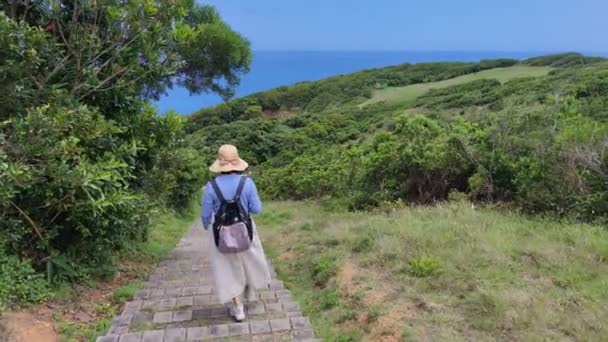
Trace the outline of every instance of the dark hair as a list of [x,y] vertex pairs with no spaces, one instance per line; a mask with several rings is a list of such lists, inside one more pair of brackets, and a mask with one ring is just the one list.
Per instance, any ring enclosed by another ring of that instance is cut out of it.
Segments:
[[244,172],[240,171],[230,171],[226,172],[222,172],[219,174],[224,175],[237,174],[241,174]]

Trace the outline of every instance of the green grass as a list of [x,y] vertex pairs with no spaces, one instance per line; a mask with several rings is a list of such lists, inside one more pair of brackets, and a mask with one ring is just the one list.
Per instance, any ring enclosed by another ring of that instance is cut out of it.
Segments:
[[551,69],[550,67],[535,67],[519,65],[505,68],[496,68],[441,81],[417,84],[401,87],[391,87],[374,91],[372,98],[361,104],[363,106],[380,102],[384,102],[394,104],[405,104],[413,101],[420,96],[428,92],[429,90],[447,87],[470,82],[481,79],[495,79],[503,83],[516,78],[529,77],[535,77],[547,75]]
[[92,323],[70,322],[61,322],[58,324],[59,340],[63,342],[72,342],[89,341],[94,342],[98,336],[102,336],[106,334],[117,311],[114,306],[106,304],[97,304],[95,307],[95,313],[101,318]]
[[[350,336],[350,340],[377,340],[386,335],[413,340],[599,340],[608,335],[608,246],[608,230],[604,227],[555,221],[550,219],[531,218],[503,210],[472,208],[468,202],[458,201],[432,207],[407,207],[390,212],[331,213],[314,204],[291,202],[270,203],[266,207],[266,219],[258,221],[262,239],[282,279],[300,301],[306,314],[310,315],[318,334],[325,340],[336,340],[341,336]],[[290,217],[289,221],[274,219],[277,217]]]
[[112,296],[112,300],[116,303],[123,303],[127,301],[133,297],[139,290],[143,288],[143,280],[139,279],[130,282],[114,290]]
[[134,256],[141,256],[151,258],[156,262],[163,261],[175,247],[177,243],[192,224],[194,219],[199,214],[199,207],[198,203],[194,203],[187,211],[181,214],[166,213],[157,217],[153,227],[150,231],[148,240],[137,247]]

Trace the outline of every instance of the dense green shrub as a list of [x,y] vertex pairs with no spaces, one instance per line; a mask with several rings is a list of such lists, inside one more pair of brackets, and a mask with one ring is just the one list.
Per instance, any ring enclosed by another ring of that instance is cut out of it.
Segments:
[[329,195],[340,195],[345,189],[345,183],[351,176],[348,161],[344,156],[344,150],[337,149],[310,151],[303,155],[296,157],[283,167],[264,169],[259,170],[260,174],[258,178],[259,187],[266,194],[274,198],[293,199],[318,198]]
[[219,125],[241,120],[247,120],[259,118],[263,115],[263,107],[257,104],[259,103],[253,99],[245,98],[241,98],[227,103],[223,103],[214,107],[202,109],[194,113],[189,117],[189,121],[186,130],[191,133],[202,127],[213,125]]
[[437,109],[458,108],[473,106],[481,106],[490,104],[498,101],[497,88],[502,84],[498,81],[493,79],[482,79],[459,85],[438,89],[431,89],[427,94],[423,95],[416,100],[416,105]]
[[[353,208],[363,208],[391,203],[401,199],[425,203],[446,199],[449,193],[454,190],[466,193],[473,199],[487,201],[511,201],[530,213],[547,212],[572,216],[584,220],[607,218],[606,163],[606,142],[608,135],[604,116],[608,67],[604,62],[587,68],[566,67],[547,76],[516,79],[502,84],[495,80],[481,80],[431,91],[419,97],[412,110],[425,115],[404,115],[402,107],[381,104],[362,107],[343,105],[334,110],[318,109],[313,112],[282,119],[259,118],[204,128],[190,137],[197,149],[202,151],[226,142],[236,142],[252,160],[261,191],[268,197],[298,199],[313,198]],[[314,88],[315,83],[305,83],[300,89]]]
[[286,131],[283,139],[276,145],[280,152],[256,168],[260,189],[269,197],[294,199],[334,197],[349,208],[362,208],[390,203],[400,199],[426,203],[446,199],[452,190],[468,193],[472,199],[488,201],[513,201],[527,212],[551,212],[560,215],[569,215],[584,220],[607,218],[608,194],[606,190],[608,127],[601,121],[579,114],[579,103],[572,98],[558,99],[547,97],[540,106],[530,108],[519,105],[497,112],[489,112],[475,120],[460,118],[447,121],[437,117],[401,115],[391,121],[390,129],[381,129],[363,141],[341,145],[337,137],[349,131],[355,140],[366,134],[360,130],[360,123],[349,119],[349,115],[335,116],[328,114],[303,117],[294,131]]
[[[204,127],[192,136],[196,147],[201,151],[232,141],[243,147],[243,154],[252,159],[261,189],[269,197],[298,199],[313,198],[353,208],[376,206],[402,199],[426,203],[445,199],[451,190],[466,192],[472,199],[487,201],[512,201],[528,212],[550,212],[590,220],[606,217],[606,136],[608,64],[602,58],[589,58],[575,53],[529,59],[522,64],[558,67],[545,76],[514,79],[503,84],[495,80],[482,80],[429,91],[412,104],[378,104],[361,107],[356,105],[376,86],[389,87],[441,80],[496,67],[508,67],[518,63],[512,60],[494,60],[477,63],[439,63],[407,64],[334,77],[316,82],[307,82],[252,95],[242,100],[250,106],[254,103],[264,110],[294,110],[296,115],[283,119],[258,118],[248,121],[242,109],[235,112],[239,121],[229,124],[205,126],[196,115],[189,119],[190,129]],[[425,114],[412,117],[402,114],[407,106],[413,106],[412,112]],[[228,102],[227,108],[244,108],[236,103]]]
[[275,120],[254,119],[247,121],[238,121],[231,124],[213,125],[197,131],[192,134],[188,137],[188,145],[195,149],[201,159],[206,163],[210,163],[216,156],[215,154],[220,145],[229,143],[241,147],[241,157],[246,160],[252,165],[259,165],[278,153],[280,149],[284,144],[283,140],[289,130],[288,127],[284,126]]
[[[39,262],[58,254],[65,254],[70,260],[87,265],[103,264],[108,262],[112,251],[119,249],[132,240],[144,238],[148,219],[145,199],[129,189],[129,181],[132,177],[130,168],[124,160],[135,155],[135,151],[117,143],[115,136],[121,129],[84,105],[74,109],[61,107],[45,106],[29,111],[27,115],[4,123],[0,134],[2,162],[0,166],[0,176],[3,180],[1,193],[2,217],[0,224],[0,233],[10,255],[19,255]],[[99,146],[109,146],[106,150],[99,150]]]
[[166,148],[160,152],[156,163],[146,174],[142,179],[143,187],[143,191],[151,198],[168,207],[181,211],[187,209],[193,199],[193,196],[199,195],[203,180],[209,178],[208,164],[205,163],[205,158],[199,154],[196,150],[186,147],[176,147],[170,150]]
[[42,275],[34,270],[29,262],[21,260],[15,256],[7,256],[0,253],[0,313],[9,308],[22,303],[33,303],[45,300],[50,297],[50,290],[46,281]]
[[394,133],[379,133],[367,149],[363,151],[364,159],[363,165],[364,173],[361,182],[361,186],[366,193],[370,194],[367,199],[368,203],[376,205],[384,201],[390,201],[400,198],[406,198],[413,201],[429,202],[446,198],[451,189],[462,189],[463,180],[471,166],[457,151],[448,127],[440,125],[437,121],[421,116],[411,117],[404,115],[398,118]]
[[526,111],[516,112],[509,110],[487,119],[485,132],[477,134],[477,139],[469,139],[460,135],[463,150],[476,165],[476,171],[470,178],[471,190],[473,194],[499,199],[512,198],[524,209],[530,212],[550,211],[562,215],[568,213],[582,219],[592,219],[606,216],[607,210],[605,182],[608,168],[606,147],[608,143],[608,127],[604,124],[579,114],[575,102],[571,99],[541,111]]
[[606,59],[599,57],[592,57],[584,56],[578,53],[565,53],[563,54],[558,54],[536,57],[527,59],[524,63],[534,66],[541,66],[564,67],[576,66],[594,63],[603,61]]
[[149,108],[140,115],[140,122],[129,127],[138,127],[138,131],[128,134],[133,139],[137,139],[141,145],[137,152],[137,158],[130,158],[135,179],[132,185],[135,189],[141,190],[157,203],[180,211],[187,208],[192,198],[200,189],[202,180],[208,177],[207,160],[206,155],[192,148],[186,140],[186,135],[184,129],[185,119],[181,116],[174,113],[169,113],[164,116],[157,116],[155,111]]
[[[159,117],[148,101],[159,97],[168,86],[179,85],[194,93],[211,91],[229,98],[250,63],[249,43],[223,21],[213,7],[200,5],[193,1],[67,1],[57,0],[32,3],[15,1],[0,2],[0,100],[0,261],[5,265],[0,276],[0,306],[12,305],[19,301],[40,300],[43,296],[28,290],[21,275],[30,279],[32,286],[39,286],[39,277],[31,272],[45,272],[49,281],[69,281],[95,276],[112,275],[115,252],[147,237],[152,212],[164,206],[177,210],[186,209],[207,175],[207,160],[186,143],[183,118],[173,114]],[[255,104],[236,103],[247,119],[259,117],[263,110]],[[5,273],[14,278],[14,284],[5,278]]]

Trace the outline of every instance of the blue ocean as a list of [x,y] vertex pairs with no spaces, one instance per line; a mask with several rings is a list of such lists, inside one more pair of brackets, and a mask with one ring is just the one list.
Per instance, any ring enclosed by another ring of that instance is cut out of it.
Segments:
[[[335,75],[350,73],[364,69],[374,68],[407,63],[436,62],[443,61],[478,61],[484,59],[507,58],[523,59],[546,54],[542,52],[476,52],[472,51],[454,52],[427,52],[371,51],[256,51],[253,55],[253,60],[250,73],[244,76],[241,83],[236,92],[236,98],[284,85],[289,85],[303,81],[313,81]],[[212,94],[206,94],[190,96],[187,90],[180,88],[174,88],[156,103],[161,114],[171,110],[187,115],[201,108],[218,104],[223,101],[219,96]]]

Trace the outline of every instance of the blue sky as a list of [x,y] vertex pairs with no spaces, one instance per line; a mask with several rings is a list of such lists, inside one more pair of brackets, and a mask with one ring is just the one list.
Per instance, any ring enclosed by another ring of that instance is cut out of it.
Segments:
[[227,22],[251,41],[253,50],[434,50],[445,51],[460,50],[529,51],[565,51],[602,52],[608,50],[608,18],[608,0],[378,0],[308,0],[300,1],[278,0],[206,0],[200,2],[216,6]]

